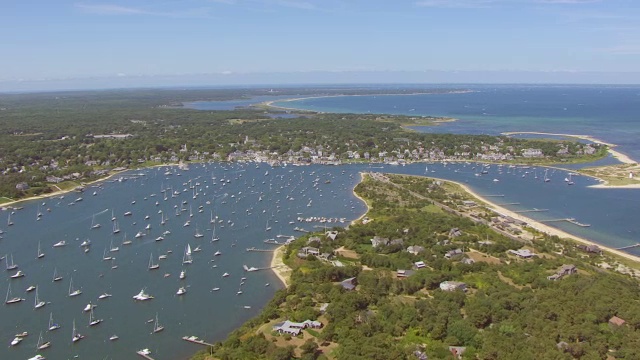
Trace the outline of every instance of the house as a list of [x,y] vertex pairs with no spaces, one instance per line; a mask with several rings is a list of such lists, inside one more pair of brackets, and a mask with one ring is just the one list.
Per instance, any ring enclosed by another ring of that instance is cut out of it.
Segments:
[[517,250],[508,250],[508,252],[519,257],[525,259],[529,259],[536,255],[529,250],[527,249],[519,249]]
[[460,229],[456,227],[457,228],[452,228],[449,233],[449,237],[452,238],[454,238],[462,235],[463,234]]
[[450,259],[455,256],[464,254],[464,252],[460,249],[453,249],[455,250],[451,250],[445,253],[444,257],[448,259]]
[[467,200],[463,200],[462,203],[464,206],[469,207],[473,207],[477,206],[476,202],[474,201]]
[[462,354],[465,352],[466,348],[467,347],[455,346],[449,346],[449,350],[456,359],[462,359]]
[[318,248],[312,247],[304,247],[300,249],[297,255],[300,258],[305,258],[309,255],[317,256],[320,255],[320,251]]
[[376,248],[382,246],[386,246],[389,242],[389,238],[384,238],[377,236],[373,236],[375,237],[370,240],[373,247]]
[[424,268],[426,267],[426,263],[425,265],[424,261],[419,261],[414,263],[415,268],[418,269]]
[[618,327],[623,325],[627,322],[626,321],[616,316],[614,316],[609,320],[609,324]]
[[410,276],[414,274],[415,272],[412,270],[408,270],[398,269],[396,274],[397,278],[405,278]]
[[457,290],[466,291],[466,284],[462,282],[452,281],[445,281],[439,284],[439,286],[441,290],[446,291],[455,291]]
[[404,244],[404,240],[400,238],[396,239],[394,239],[390,241],[389,241],[388,245],[392,246],[393,245],[402,245]]
[[459,261],[464,264],[470,265],[475,263],[475,260],[466,257]]
[[591,245],[577,245],[578,248],[586,252],[590,253],[594,253],[601,254],[602,252],[602,251],[597,245],[593,244]]
[[294,336],[299,335],[302,330],[306,328],[313,328],[317,329],[322,327],[322,322],[316,321],[306,320],[300,323],[296,322],[292,322],[288,320],[273,325],[272,329],[280,334],[288,334]]
[[563,265],[557,270],[555,274],[552,275],[547,277],[548,280],[552,280],[553,281],[560,279],[565,276],[569,275],[574,274],[578,271],[575,265],[570,264],[568,265]]
[[319,308],[320,313],[324,314],[326,311],[329,305],[329,303],[322,303]]
[[347,290],[351,291],[356,289],[356,278],[354,277],[343,280],[343,281],[340,282],[340,285],[346,290]]
[[421,246],[416,245],[412,245],[412,246],[407,247],[406,251],[411,254],[416,255],[417,255],[425,250],[425,248]]
[[338,231],[329,231],[327,232],[326,233],[326,237],[332,240],[332,241],[336,241],[335,240],[338,234]]
[[528,149],[524,149],[522,152],[522,156],[526,158],[537,157],[542,157],[543,155],[543,153],[541,149],[537,149],[529,148]]
[[311,243],[316,242],[320,243],[321,242],[321,238],[317,236],[313,236],[309,238],[307,242],[307,245]]
[[25,191],[29,189],[30,188],[28,184],[25,182],[21,182],[17,184],[16,183],[15,188],[20,191]]

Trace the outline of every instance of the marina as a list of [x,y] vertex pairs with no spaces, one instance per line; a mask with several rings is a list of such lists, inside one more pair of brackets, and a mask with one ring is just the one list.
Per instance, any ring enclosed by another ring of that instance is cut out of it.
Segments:
[[[99,187],[98,193],[68,207],[67,195],[21,203],[22,210],[11,210],[13,226],[4,228],[0,251],[9,270],[3,290],[8,293],[4,305],[0,307],[0,315],[9,325],[0,328],[0,338],[9,343],[22,331],[37,334],[42,330],[45,340],[53,345],[45,351],[50,358],[89,357],[97,352],[121,359],[143,347],[148,348],[156,359],[188,357],[194,350],[180,340],[183,333],[198,333],[208,344],[221,340],[232,330],[257,313],[282,285],[271,271],[255,271],[269,269],[272,249],[264,248],[302,235],[309,229],[320,232],[329,231],[334,224],[341,226],[365,213],[365,205],[353,195],[352,190],[360,179],[359,172],[390,172],[424,175],[424,164],[401,166],[368,164],[336,166],[272,167],[266,164],[245,163],[241,164],[192,164],[188,170],[175,167],[150,168],[137,172],[138,176],[119,175],[127,181],[109,180],[87,187],[87,192]],[[543,212],[527,212],[527,216],[564,220],[552,223],[563,230],[632,252],[640,250],[626,233],[636,231],[636,222],[628,222],[626,227],[613,226],[603,217],[589,210],[595,202],[601,209],[624,218],[640,197],[633,191],[622,190],[626,195],[614,203],[607,202],[609,191],[587,188],[596,181],[583,177],[574,177],[575,185],[568,188],[564,182],[501,174],[492,166],[485,175],[475,176],[474,163],[429,164],[438,176],[465,184],[481,194],[498,195],[512,211],[547,210]],[[0,349],[0,358],[29,358],[31,349],[18,345]],[[45,250],[62,241],[66,244],[48,252],[46,257],[37,259],[38,247]],[[112,226],[92,227],[97,223],[105,223],[118,221],[119,234],[114,234]],[[233,281],[246,273],[246,283],[239,291]],[[72,348],[71,331],[75,320],[76,333],[82,335]],[[33,313],[33,306],[45,300],[47,308]],[[565,174],[559,170],[550,178],[564,178]],[[217,310],[210,316],[203,317],[201,313],[209,313],[212,306]],[[137,234],[141,236],[126,241],[127,234]],[[26,277],[10,278],[21,270]],[[88,303],[99,306],[82,312]],[[196,226],[203,237],[193,237]],[[39,208],[52,209],[36,216]],[[193,225],[183,227],[187,217]],[[69,330],[45,332],[60,327]],[[25,289],[31,285],[35,287],[29,294]],[[238,295],[246,301],[238,305]],[[98,251],[84,251],[97,246]],[[526,171],[514,168],[515,173]]]

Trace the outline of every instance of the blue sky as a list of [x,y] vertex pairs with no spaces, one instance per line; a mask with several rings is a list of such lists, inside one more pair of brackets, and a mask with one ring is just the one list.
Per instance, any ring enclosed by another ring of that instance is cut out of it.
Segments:
[[448,71],[531,72],[640,72],[640,0],[293,0],[106,0],[102,1],[30,0],[2,0],[0,4],[0,81],[55,79],[93,77],[182,76],[186,74],[221,74],[330,71],[349,72],[423,71],[428,70]]

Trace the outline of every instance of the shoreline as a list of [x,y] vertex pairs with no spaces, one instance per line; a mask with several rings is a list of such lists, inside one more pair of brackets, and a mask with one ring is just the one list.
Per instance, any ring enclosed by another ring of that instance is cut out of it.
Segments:
[[355,188],[356,186],[364,181],[365,173],[366,172],[360,172],[360,180],[352,190],[353,195],[358,199],[364,203],[366,207],[366,211],[356,219],[352,220],[350,224],[351,225],[353,225],[360,221],[369,213],[370,209],[369,204],[361,197],[355,192]]
[[270,264],[270,268],[276,276],[284,286],[285,288],[289,288],[290,278],[292,270],[289,266],[284,263],[283,258],[286,245],[281,245],[273,251],[273,253]]
[[545,224],[535,220],[514,212],[496,204],[496,203],[481,196],[472,190],[466,185],[458,182],[444,179],[437,179],[440,180],[456,184],[472,196],[484,203],[493,211],[501,215],[504,215],[525,222],[530,227],[536,230],[547,234],[551,236],[555,235],[561,238],[565,238],[586,245],[595,245],[604,251],[624,258],[635,262],[640,263],[640,257],[635,255],[631,254],[606,246],[585,238],[570,234],[562,230]]
[[638,163],[627,155],[613,149],[618,145],[611,143],[605,142],[593,136],[589,135],[570,134],[558,133],[537,132],[525,131],[514,131],[512,132],[502,132],[501,135],[506,135],[504,136],[523,134],[542,135],[546,135],[568,137],[591,141],[593,143],[605,145],[609,147],[608,152],[615,158],[622,163],[627,164],[634,164]]

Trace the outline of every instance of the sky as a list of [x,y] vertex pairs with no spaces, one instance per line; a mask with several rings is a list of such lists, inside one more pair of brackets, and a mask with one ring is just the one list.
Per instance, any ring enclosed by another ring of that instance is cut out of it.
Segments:
[[105,0],[101,1],[33,0],[0,0],[0,89],[20,88],[20,84],[32,84],[107,79],[113,83],[135,83],[135,79],[160,85],[209,79],[216,84],[242,82],[278,81],[279,76],[285,82],[322,80],[329,74],[367,74],[374,79],[379,75],[415,74],[418,81],[429,81],[429,74],[446,74],[472,82],[478,79],[474,74],[516,81],[530,78],[519,74],[542,74],[551,80],[558,73],[560,79],[581,78],[574,74],[597,73],[604,83],[610,73],[611,82],[640,81],[640,0]]

